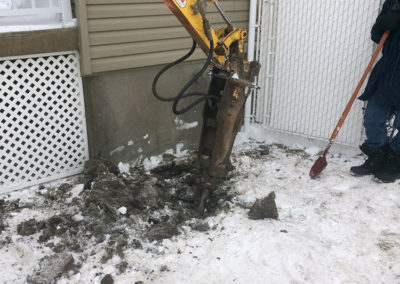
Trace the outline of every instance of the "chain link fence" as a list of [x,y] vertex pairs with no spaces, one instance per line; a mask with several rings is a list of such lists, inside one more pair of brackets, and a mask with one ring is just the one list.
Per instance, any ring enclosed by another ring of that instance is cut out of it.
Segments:
[[[331,134],[372,55],[374,46],[370,38],[370,30],[379,12],[381,0],[263,0],[258,13],[260,18],[258,46],[258,57],[262,65],[259,81],[261,88],[252,100],[252,123],[262,123],[266,129],[317,139],[328,140]],[[354,105],[336,141],[346,145],[357,145],[363,140],[362,113],[364,104],[358,100]]]

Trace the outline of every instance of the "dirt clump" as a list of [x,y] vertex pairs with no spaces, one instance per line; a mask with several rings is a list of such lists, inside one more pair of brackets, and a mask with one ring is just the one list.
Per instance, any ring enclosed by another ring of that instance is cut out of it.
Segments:
[[47,241],[54,236],[61,236],[67,232],[68,231],[72,232],[74,227],[75,227],[72,220],[68,220],[68,218],[64,216],[56,215],[55,215],[42,222],[41,223],[40,229],[43,229],[43,233],[39,236],[39,242],[45,242]]
[[132,247],[135,249],[143,249],[142,243],[140,241],[136,239],[135,238],[132,242]]
[[248,213],[248,215],[249,219],[256,220],[268,218],[278,220],[279,216],[275,201],[275,193],[271,192],[266,198],[257,200],[256,201],[250,209]]
[[103,172],[93,180],[90,190],[85,195],[85,209],[83,212],[84,215],[91,216],[93,212],[93,208],[97,208],[103,211],[108,219],[104,220],[108,223],[117,219],[119,214],[117,210],[121,207],[132,208],[138,208],[139,205],[135,199],[135,191],[124,183],[123,181],[113,174],[109,172]]
[[63,183],[65,184],[62,184],[58,187],[53,187],[42,189],[43,190],[38,193],[43,196],[50,201],[64,200],[70,196],[70,190],[75,186],[67,183]]
[[128,262],[124,261],[123,261],[118,264],[116,266],[117,269],[119,274],[120,274],[124,273],[127,269],[129,265],[128,266]]
[[168,223],[161,223],[154,226],[150,229],[147,231],[146,236],[151,242],[157,240],[169,239],[170,238],[179,234],[178,226],[174,224],[170,223],[166,222]]
[[30,283],[40,284],[43,283],[52,283],[58,278],[73,268],[74,264],[74,257],[70,254],[64,253],[62,254],[56,254],[51,256],[47,256],[41,259],[38,266],[35,270],[33,275],[27,277],[27,282]]
[[38,232],[41,226],[41,225],[36,219],[32,218],[17,225],[17,233],[23,236],[29,236]]
[[201,220],[197,220],[193,223],[189,224],[190,227],[194,230],[202,232],[206,232],[212,229],[208,223]]
[[0,234],[6,229],[6,225],[3,219],[3,216],[0,212]]
[[93,159],[86,161],[84,167],[84,180],[85,188],[90,188],[90,185],[93,180],[102,172],[109,172],[115,174],[113,175],[118,175],[119,171],[118,167],[114,164],[107,160],[101,159]]
[[6,229],[6,225],[4,221],[5,201],[4,199],[0,199],[0,234]]
[[102,279],[100,283],[103,284],[113,284],[114,282],[114,280],[110,274],[106,274],[108,275],[105,275]]

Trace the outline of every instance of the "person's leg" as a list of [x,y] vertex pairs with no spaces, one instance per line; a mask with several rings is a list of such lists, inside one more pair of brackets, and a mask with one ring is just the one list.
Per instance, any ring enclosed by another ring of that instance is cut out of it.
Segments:
[[374,149],[379,148],[388,144],[387,129],[386,124],[389,118],[393,115],[394,111],[393,107],[389,106],[382,105],[377,102],[377,96],[373,96],[368,102],[366,110],[364,116],[364,125],[365,129],[366,137],[364,144],[370,148]]
[[388,143],[386,123],[392,114],[393,112],[393,107],[381,105],[377,102],[377,97],[373,96],[368,102],[364,117],[364,125],[366,133],[366,140],[360,147],[361,151],[368,156],[368,158],[363,165],[350,168],[351,174],[357,176],[361,176],[373,174],[379,171],[383,168],[387,158]]
[[400,107],[396,107],[394,113],[395,113],[395,117],[393,125],[393,129],[397,130],[397,134],[394,136],[390,142],[390,144],[387,162],[382,170],[375,173],[375,177],[378,181],[387,183],[391,183],[396,181],[396,180],[400,179],[400,132],[399,134],[400,126]]

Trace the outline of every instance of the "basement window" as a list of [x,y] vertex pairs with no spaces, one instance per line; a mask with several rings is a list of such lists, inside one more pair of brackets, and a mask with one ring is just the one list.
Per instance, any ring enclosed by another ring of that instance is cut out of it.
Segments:
[[71,27],[76,26],[76,20],[72,19],[71,0],[0,0],[0,33],[36,30],[40,30]]

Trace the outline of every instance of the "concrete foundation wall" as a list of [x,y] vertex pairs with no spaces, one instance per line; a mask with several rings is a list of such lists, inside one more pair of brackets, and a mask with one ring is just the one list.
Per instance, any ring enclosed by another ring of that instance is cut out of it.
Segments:
[[[120,161],[129,162],[143,155],[147,157],[153,155],[162,153],[166,150],[173,148],[179,143],[184,143],[184,149],[193,149],[197,148],[202,121],[202,104],[178,118],[188,123],[198,122],[198,127],[179,130],[175,122],[177,116],[172,113],[172,103],[159,102],[153,95],[151,90],[153,78],[162,66],[153,67],[133,69],[111,72],[84,77],[85,98],[90,154],[91,158],[100,157],[116,162]],[[160,95],[167,97],[175,96],[180,88],[201,68],[202,62],[188,62],[180,65],[167,72],[159,82],[158,88]],[[209,77],[206,73],[191,89],[206,92],[208,88]]]

